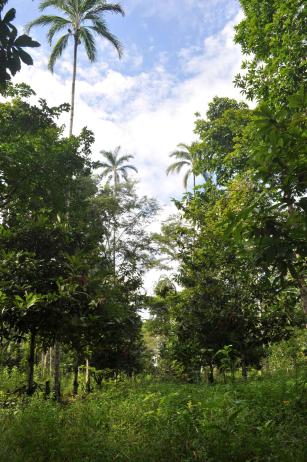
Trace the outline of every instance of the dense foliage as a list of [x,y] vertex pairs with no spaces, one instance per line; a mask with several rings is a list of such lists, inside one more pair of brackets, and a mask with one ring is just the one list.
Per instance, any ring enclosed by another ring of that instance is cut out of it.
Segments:
[[42,100],[37,107],[31,105],[19,97],[1,105],[0,147],[1,151],[1,211],[2,215],[1,234],[1,335],[3,340],[20,342],[30,336],[28,394],[34,392],[33,375],[36,343],[43,352],[58,342],[71,348],[75,353],[77,365],[83,358],[92,356],[98,370],[105,368],[130,372],[138,368],[142,346],[140,335],[140,318],[136,311],[142,302],[138,293],[142,283],[142,274],[151,260],[150,240],[143,225],[153,217],[157,209],[155,201],[137,197],[133,183],[118,186],[115,192],[107,185],[103,187],[93,175],[94,164],[90,161],[90,148],[93,141],[93,134],[86,129],[77,137],[65,138],[55,122],[57,117],[68,107],[50,108]]

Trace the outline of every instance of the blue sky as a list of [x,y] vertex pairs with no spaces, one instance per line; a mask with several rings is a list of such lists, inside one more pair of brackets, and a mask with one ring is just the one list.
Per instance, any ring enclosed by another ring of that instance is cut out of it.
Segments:
[[[180,76],[181,72],[180,68],[176,68],[176,53],[185,48],[200,48],[205,38],[216,33],[223,28],[226,23],[235,17],[239,10],[239,3],[235,0],[122,0],[121,3],[126,13],[124,20],[120,16],[106,15],[111,30],[122,40],[127,50],[137,49],[143,59],[142,65],[144,70],[148,69],[153,66],[161,54],[169,53],[167,65],[174,72]],[[18,23],[24,24],[40,14],[38,8],[39,0],[10,0],[10,5],[16,7],[18,14]],[[34,33],[44,43],[44,33],[42,28]],[[127,65],[126,72],[135,73],[134,67]],[[123,66],[114,64],[114,68]]]
[[[106,15],[110,30],[118,36],[124,45],[124,58],[120,61],[111,46],[101,40],[97,42],[98,58],[97,63],[89,64],[84,52],[80,50],[79,63],[76,87],[76,112],[74,133],[78,133],[84,125],[93,130],[96,140],[93,150],[93,158],[98,159],[100,149],[114,149],[117,145],[122,145],[122,152],[135,155],[134,162],[139,171],[139,192],[158,199],[162,208],[161,215],[154,226],[158,229],[160,221],[175,210],[170,199],[183,193],[182,175],[166,176],[165,171],[170,161],[169,154],[180,142],[189,143],[194,139],[193,130],[196,110],[205,116],[208,103],[216,95],[240,98],[240,93],[232,84],[235,74],[239,72],[242,59],[240,48],[233,43],[233,28],[240,20],[242,15],[238,1],[234,0],[123,0],[121,3],[126,12],[126,17]],[[35,28],[31,35],[42,43],[42,47],[33,51],[34,66],[25,67],[15,80],[29,82],[38,95],[53,105],[69,102],[72,70],[72,48],[68,48],[60,62],[56,65],[54,75],[47,70],[47,61],[50,49],[45,39],[45,29]],[[30,20],[39,15],[38,6],[39,0],[10,0],[8,5],[17,8],[17,23],[21,29]],[[66,116],[60,123],[69,123]]]

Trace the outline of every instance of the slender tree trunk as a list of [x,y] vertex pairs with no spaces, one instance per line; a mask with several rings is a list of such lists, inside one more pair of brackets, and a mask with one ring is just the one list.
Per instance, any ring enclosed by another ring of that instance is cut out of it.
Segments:
[[209,367],[208,380],[209,384],[213,384],[214,382],[214,369],[212,365],[210,363]]
[[17,351],[16,358],[16,363],[18,368],[22,367],[21,366],[21,362],[23,358],[23,354],[20,343],[18,343],[16,347]]
[[196,177],[194,173],[193,176],[193,185],[195,191],[196,183]]
[[75,103],[75,91],[76,77],[77,61],[77,57],[78,43],[79,39],[75,34],[74,36],[74,45],[73,66],[73,75],[72,79],[71,100],[71,104],[70,121],[69,136],[72,136],[73,126],[74,115]]
[[231,368],[231,372],[232,382],[236,381],[235,380],[235,367],[233,362],[232,361]]
[[60,364],[60,354],[61,356],[60,348],[60,344],[58,340],[56,340],[54,346],[54,396],[57,402],[61,400],[61,383]]
[[246,363],[244,359],[243,359],[241,363],[242,376],[244,380],[247,380],[248,376],[248,371]]
[[78,395],[78,390],[79,384],[78,380],[79,364],[79,356],[80,355],[76,354],[73,371],[74,375],[73,384],[73,395],[76,396]]
[[44,375],[45,359],[45,354],[43,350],[41,353],[41,373],[42,377]]
[[51,378],[52,374],[52,366],[53,360],[52,362],[53,356],[53,351],[52,347],[49,347],[49,375]]
[[35,344],[36,336],[35,332],[31,332],[30,337],[29,351],[28,360],[28,377],[27,394],[31,396],[34,392],[34,372],[35,352]]
[[41,378],[44,378],[45,374],[47,358],[47,352],[43,351],[41,353],[41,372],[40,374]]
[[[116,230],[115,217],[115,213],[114,211],[113,222],[113,265],[114,279],[115,281],[116,271]],[[114,176],[114,199],[116,199],[117,184],[117,180],[116,171],[113,172]]]
[[90,371],[89,360],[90,359],[86,358],[86,362],[85,377],[86,392],[89,393],[90,393],[91,389],[91,378]]
[[46,399],[49,398],[50,394],[50,380],[47,380],[45,383],[45,397]]
[[[113,230],[113,265],[114,279],[116,275],[116,236],[115,223],[114,221]],[[114,216],[114,220],[115,222],[115,218]]]

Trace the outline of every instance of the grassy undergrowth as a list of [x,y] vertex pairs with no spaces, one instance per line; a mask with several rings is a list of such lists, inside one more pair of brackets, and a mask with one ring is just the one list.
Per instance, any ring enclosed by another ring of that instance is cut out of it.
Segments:
[[0,462],[106,462],[110,461],[129,462],[186,462],[190,461],[213,462],[274,462],[304,462],[307,456],[304,452],[304,377],[279,376],[243,383],[213,386],[133,381],[106,384],[102,391],[64,405],[58,405],[52,401],[36,397],[24,401],[8,402],[4,405],[4,396],[0,415]]

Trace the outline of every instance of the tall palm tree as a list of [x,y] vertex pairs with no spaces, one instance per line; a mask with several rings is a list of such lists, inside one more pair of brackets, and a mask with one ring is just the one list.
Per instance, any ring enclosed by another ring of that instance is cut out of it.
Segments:
[[195,154],[193,151],[193,145],[189,145],[181,143],[176,146],[179,148],[168,156],[176,158],[176,161],[169,166],[166,171],[167,175],[171,173],[178,173],[185,167],[188,169],[185,174],[183,180],[184,187],[187,189],[188,180],[191,175],[193,176],[193,184],[195,189],[195,181],[196,177],[194,172],[195,166]]
[[72,135],[75,104],[75,89],[77,66],[77,57],[79,45],[83,44],[90,62],[95,62],[97,54],[94,35],[105,39],[113,45],[117,51],[120,59],[122,55],[122,46],[118,38],[110,32],[104,19],[104,13],[109,12],[125,15],[120,3],[109,3],[105,0],[41,0],[39,8],[42,11],[49,7],[57,8],[63,16],[51,15],[42,15],[28,24],[26,28],[29,32],[33,26],[49,26],[49,30],[47,36],[50,46],[56,33],[66,32],[58,39],[53,48],[49,59],[48,68],[53,73],[55,63],[60,57],[67,46],[71,37],[73,41],[73,69],[71,95],[71,102],[70,125],[69,134]]
[[113,180],[114,188],[115,192],[117,187],[117,186],[120,181],[120,177],[123,177],[126,182],[128,179],[128,174],[127,170],[131,169],[137,173],[139,171],[133,165],[125,163],[128,162],[135,157],[132,155],[125,155],[121,156],[119,155],[121,147],[119,146],[113,151],[106,151],[102,150],[100,152],[107,161],[100,162],[100,166],[104,168],[101,176],[106,177],[108,182]]
[[[121,156],[119,155],[121,147],[119,145],[113,152],[104,150],[100,151],[106,161],[100,162],[100,167],[104,167],[103,168],[102,176],[107,178],[107,182],[113,181],[114,188],[113,193],[114,198],[116,198],[117,187],[120,181],[120,178],[123,177],[126,182],[128,179],[128,174],[127,170],[134,170],[137,174],[138,170],[133,165],[125,163],[131,161],[129,160],[135,157],[132,155],[125,155]],[[113,244],[112,248],[113,260],[113,264],[114,278],[116,274],[116,212],[114,212],[113,219]]]

